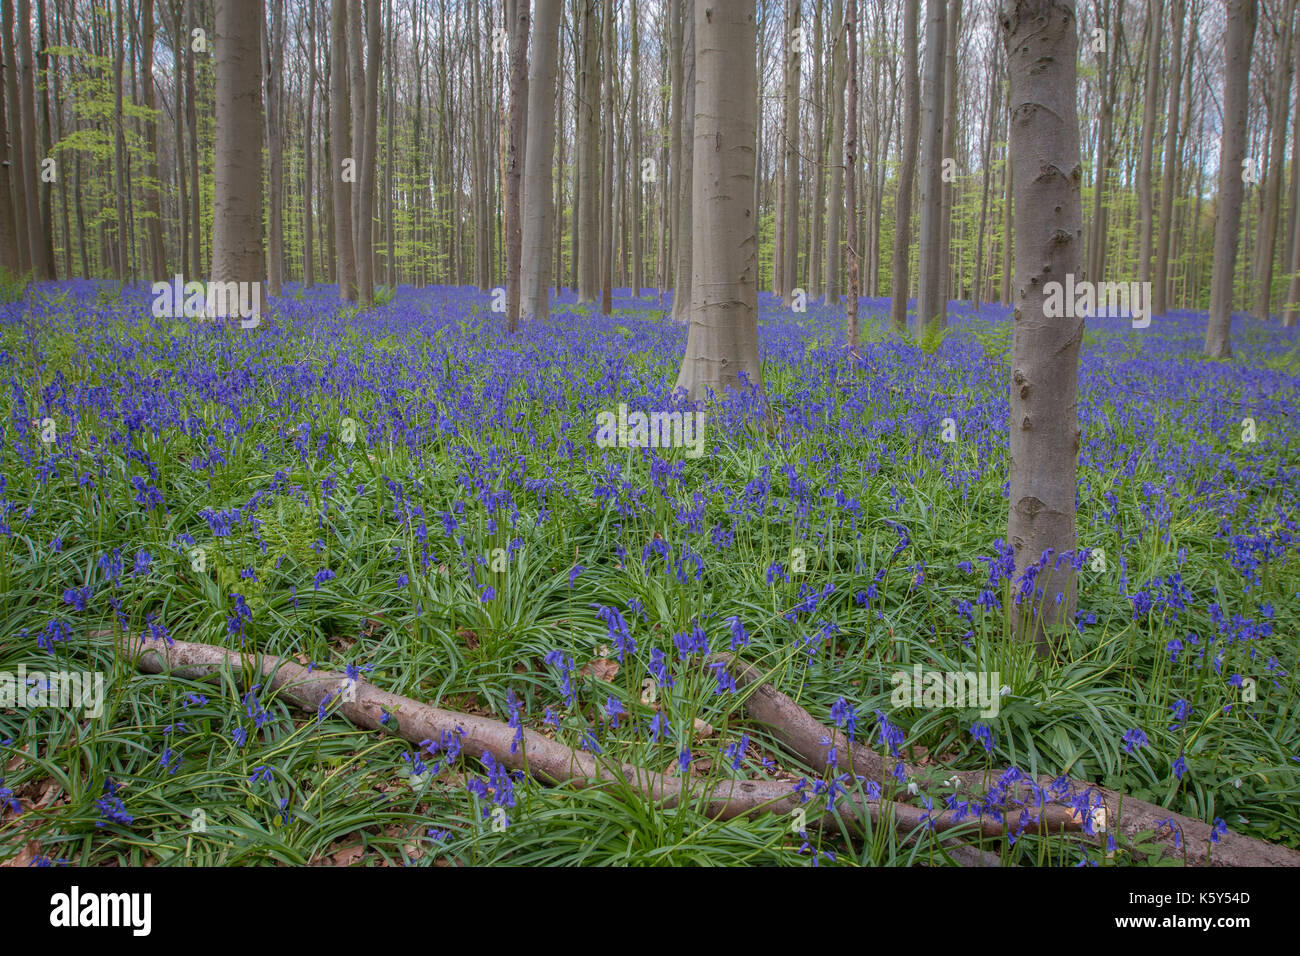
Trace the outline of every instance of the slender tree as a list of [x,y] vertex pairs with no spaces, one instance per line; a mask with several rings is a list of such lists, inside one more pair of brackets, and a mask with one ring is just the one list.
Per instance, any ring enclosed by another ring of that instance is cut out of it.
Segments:
[[527,51],[530,22],[529,0],[514,0],[510,65],[509,138],[507,152],[505,178],[506,292],[507,325],[510,332],[517,330],[520,308],[520,277],[522,232],[520,199],[527,97]]
[[839,270],[841,225],[843,217],[843,193],[845,173],[844,146],[845,103],[847,75],[844,64],[844,51],[846,31],[843,25],[843,0],[832,0],[831,27],[833,31],[831,79],[832,116],[830,153],[831,163],[825,238],[824,265],[825,275],[824,280],[825,304],[838,306],[840,298]]
[[356,264],[352,225],[351,183],[355,181],[355,161],[350,155],[350,88],[348,80],[348,55],[347,0],[331,0],[330,73],[329,81],[331,90],[330,113],[331,187],[336,268],[340,299],[344,301],[356,301]]
[[902,155],[897,192],[892,260],[891,327],[899,335],[907,332],[907,308],[910,290],[909,269],[913,186],[916,172],[919,124],[919,82],[917,67],[919,0],[904,0],[904,34],[903,47],[904,105]]
[[785,126],[783,136],[785,168],[784,188],[783,245],[783,277],[782,290],[784,307],[791,308],[798,281],[799,167],[798,139],[800,127],[800,108],[801,52],[804,44],[803,31],[800,20],[801,0],[787,0],[785,47],[788,64],[786,74],[785,99]]
[[921,174],[920,178],[917,331],[943,324],[944,305],[941,300],[940,277],[942,190],[945,50],[947,33],[947,0],[927,0],[927,27],[922,110]]

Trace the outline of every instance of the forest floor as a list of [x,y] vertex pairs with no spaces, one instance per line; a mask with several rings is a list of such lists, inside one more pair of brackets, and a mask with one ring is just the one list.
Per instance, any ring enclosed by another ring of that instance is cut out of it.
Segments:
[[[800,831],[777,814],[715,822],[693,805],[667,809],[620,787],[554,787],[483,764],[480,755],[356,728],[336,713],[302,713],[260,687],[141,674],[116,647],[121,633],[267,653],[354,675],[396,694],[522,725],[606,758],[693,777],[803,779],[833,806],[837,791],[753,724],[704,654],[733,649],[817,717],[925,763],[974,770],[1007,767],[1092,781],[1237,832],[1300,848],[1300,508],[1300,332],[1237,317],[1232,361],[1203,358],[1204,313],[1177,313],[1136,330],[1125,320],[1090,321],[1081,364],[1078,621],[1054,660],[1035,660],[1005,638],[1017,603],[1006,571],[1008,310],[953,306],[948,333],[919,347],[883,335],[887,300],[866,300],[861,362],[847,360],[839,312],[816,304],[798,315],[761,296],[760,336],[774,428],[739,403],[708,412],[703,451],[597,447],[598,413],[668,408],[685,337],[654,296],[617,295],[609,318],[562,296],[551,320],[507,337],[488,293],[462,288],[403,289],[369,312],[341,309],[330,290],[289,288],[255,332],[152,316],[148,289],[75,281],[31,288],[23,301],[0,306],[0,690],[58,670],[101,674],[103,706],[0,706],[0,860],[13,864],[857,864],[949,861],[924,829],[910,843],[882,828],[863,840],[836,826]],[[895,674],[915,668],[997,676],[999,708],[894,706]],[[982,844],[1006,863],[1129,864],[1131,848],[1029,834]]]

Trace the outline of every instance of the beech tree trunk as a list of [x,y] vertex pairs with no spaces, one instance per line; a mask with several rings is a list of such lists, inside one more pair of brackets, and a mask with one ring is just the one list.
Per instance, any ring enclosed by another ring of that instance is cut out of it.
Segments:
[[1174,211],[1174,201],[1179,139],[1179,112],[1181,85],[1182,46],[1186,0],[1172,0],[1170,17],[1172,29],[1171,76],[1169,84],[1164,153],[1164,169],[1161,186],[1161,207],[1157,225],[1156,258],[1153,291],[1152,314],[1164,316],[1167,311],[1169,284],[1169,263]]
[[[1159,89],[1159,66],[1163,13],[1163,0],[1149,0],[1145,77],[1143,98],[1144,104],[1137,186],[1140,226],[1139,281],[1145,283],[1151,281],[1151,264],[1153,252],[1153,225],[1154,205],[1152,176],[1154,143]],[[1171,85],[1177,85],[1176,78]]]
[[255,283],[258,315],[264,310],[265,246],[263,236],[261,103],[260,32],[263,19],[262,0],[217,0],[215,23],[215,86],[216,90],[212,281]]
[[941,301],[940,278],[941,230],[945,52],[947,33],[947,0],[927,0],[926,50],[921,110],[922,127],[919,220],[917,335],[942,322],[943,305]]
[[784,307],[791,308],[798,281],[799,158],[798,143],[800,124],[800,104],[801,58],[799,46],[795,41],[795,31],[800,29],[800,0],[787,0],[785,49],[788,63],[785,92],[785,127],[783,136],[785,171],[784,207],[783,272],[782,294]]
[[909,267],[913,185],[916,175],[919,121],[919,79],[917,71],[919,0],[904,0],[904,104],[902,153],[897,194],[892,260],[890,327],[900,335],[907,332],[907,308],[910,290]]
[[824,264],[824,304],[838,306],[840,302],[839,266],[841,225],[843,216],[845,166],[844,155],[844,138],[846,82],[844,59],[845,31],[843,27],[843,0],[832,0],[831,26],[833,34],[831,78],[830,82],[832,109],[830,156],[831,162],[825,237]]
[[1045,564],[1014,617],[1019,639],[1035,642],[1039,653],[1045,653],[1056,629],[1073,623],[1076,593],[1075,574],[1065,553],[1075,550],[1075,507],[1081,430],[1077,412],[1078,365],[1085,318],[1047,317],[1044,309],[1045,285],[1080,273],[1082,257],[1081,161],[1076,102],[1077,27],[1074,0],[1002,0],[999,15],[1007,56],[1010,91],[1011,143],[1017,222],[1010,402],[1010,498],[1008,540],[1014,549],[1017,574],[1022,582],[1042,560]]
[[1250,60],[1257,18],[1257,0],[1228,0],[1223,103],[1223,131],[1220,143],[1218,206],[1215,229],[1213,271],[1211,281],[1210,311],[1204,348],[1205,354],[1215,358],[1231,357],[1231,308],[1244,192],[1243,169],[1247,146],[1246,135]]
[[[19,251],[19,238],[11,190],[12,186],[11,170],[14,166],[9,148],[9,125],[12,118],[6,103],[5,89],[8,70],[6,65],[0,71],[0,266],[11,275],[21,275]],[[3,25],[7,39],[10,25],[7,16]],[[6,41],[3,45],[7,48],[10,44]]]
[[1267,166],[1267,179],[1256,238],[1255,261],[1256,295],[1252,315],[1261,320],[1269,319],[1278,227],[1281,208],[1281,189],[1285,172],[1284,154],[1290,102],[1292,24],[1297,0],[1288,0],[1279,10],[1279,32],[1274,52],[1275,60],[1268,125],[1271,132]]
[[682,94],[681,138],[682,144],[677,196],[677,242],[675,252],[673,306],[672,319],[685,325],[689,320],[692,306],[693,251],[693,142],[696,102],[696,78],[694,14],[695,0],[683,0]]
[[[955,161],[956,151],[955,147],[958,98],[957,89],[957,72],[958,46],[961,32],[962,0],[953,0],[947,23],[945,46],[943,146],[942,157]],[[956,295],[951,278],[951,247],[952,217],[955,185],[945,177],[940,184],[940,249],[938,257],[938,283],[940,311],[939,320],[941,326],[946,325],[948,301]]]
[[349,162],[351,148],[350,127],[350,87],[348,77],[348,59],[347,0],[331,0],[330,85],[331,89],[330,122],[331,172],[334,237],[340,300],[356,302],[356,265],[352,223],[352,200],[353,182],[350,177],[355,173],[355,166]]
[[696,65],[698,81],[693,147],[695,179],[693,221],[698,241],[693,243],[692,313],[685,355],[676,384],[693,400],[704,400],[710,392],[721,398],[726,389],[756,389],[761,397],[763,385],[757,334],[757,215],[753,205],[756,152],[757,86],[755,0],[732,0],[724,5],[702,2],[695,5]]
[[264,67],[265,73],[267,153],[270,166],[268,180],[269,191],[267,220],[269,229],[268,245],[269,259],[267,274],[269,295],[279,296],[282,291],[284,260],[282,131],[281,126],[281,94],[284,33],[284,0],[269,0],[270,24],[264,33],[265,45]]
[[507,325],[510,332],[517,330],[520,308],[520,280],[522,229],[520,196],[527,92],[527,53],[530,15],[529,0],[515,0],[510,63],[509,135],[506,158],[504,223],[506,238],[506,295]]
[[848,227],[848,293],[846,307],[848,347],[855,354],[859,344],[858,312],[861,271],[861,235],[859,231],[857,211],[858,111],[857,0],[848,0],[844,24],[848,54],[845,113],[847,118],[847,128],[844,153]]
[[520,318],[546,318],[549,313],[550,253],[552,238],[553,210],[552,181],[559,32],[563,0],[537,0],[534,16],[528,95],[524,195],[522,234],[521,294]]
[[595,302],[599,294],[600,236],[597,204],[599,200],[598,168],[600,83],[598,37],[596,27],[596,5],[593,0],[580,0],[581,16],[580,28],[582,55],[577,99],[579,194],[578,219],[576,225],[578,245],[578,302],[583,303]]
[[29,255],[34,277],[39,280],[50,280],[55,277],[49,268],[43,222],[40,210],[41,174],[38,146],[40,140],[35,101],[35,67],[31,36],[31,0],[17,0],[17,51],[19,58],[21,133],[17,145],[22,155],[27,184],[21,197],[25,204]]

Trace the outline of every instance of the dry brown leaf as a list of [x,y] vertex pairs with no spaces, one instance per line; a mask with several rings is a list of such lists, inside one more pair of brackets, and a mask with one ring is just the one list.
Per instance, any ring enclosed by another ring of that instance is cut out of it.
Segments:
[[27,867],[40,853],[40,844],[35,839],[25,844],[16,855],[0,863],[0,867]]
[[696,737],[700,739],[706,739],[712,737],[715,732],[715,728],[710,724],[699,718],[695,718],[694,723],[694,729]]

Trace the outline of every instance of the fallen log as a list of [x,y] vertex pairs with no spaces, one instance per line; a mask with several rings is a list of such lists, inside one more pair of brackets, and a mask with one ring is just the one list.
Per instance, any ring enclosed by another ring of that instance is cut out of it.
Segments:
[[[1065,777],[1064,782],[1075,794],[1090,790],[1099,796],[1091,823],[1099,843],[1108,827],[1114,829],[1131,843],[1139,832],[1153,831],[1165,854],[1179,857],[1194,866],[1300,866],[1300,852],[1229,831],[1213,842],[1211,825],[1170,810],[1097,785]],[[838,765],[883,784],[892,778],[897,759],[882,755],[860,740],[850,740],[841,730],[822,724],[805,709],[767,682],[759,669],[722,651],[712,658],[726,662],[739,690],[756,683],[757,687],[744,698],[747,716],[770,729],[776,740],[816,771],[825,771],[830,748],[821,742],[828,739],[837,754]],[[959,780],[960,788],[974,797],[1002,774],[979,771],[946,771],[943,775],[950,784]],[[1015,806],[1006,799],[1031,803],[1036,799],[1027,774],[1023,779],[1006,784],[1002,808],[1010,810]],[[927,776],[933,769],[902,763],[907,779]],[[1062,782],[1042,775],[1034,782],[1044,790]]]
[[[761,813],[790,814],[804,806],[809,826],[817,823],[818,800],[807,789],[795,790],[789,781],[738,779],[711,782],[670,776],[633,765],[600,760],[526,728],[518,730],[494,719],[439,708],[381,690],[373,684],[335,672],[312,670],[286,659],[268,655],[253,655],[201,643],[144,644],[125,635],[118,646],[140,671],[197,680],[224,673],[238,682],[244,671],[255,676],[265,688],[301,710],[316,711],[327,704],[360,728],[390,732],[416,745],[452,732],[459,736],[462,750],[471,755],[486,752],[507,768],[527,772],[545,783],[592,787],[618,782],[666,808],[689,803],[711,818],[724,820]],[[851,791],[841,794],[834,809],[857,834],[868,832],[868,822],[892,826],[910,843],[925,829],[961,838],[1003,836],[1004,824],[989,818],[974,819],[945,810],[936,812],[888,799],[879,800]],[[1057,812],[1028,813],[1015,825],[1041,832],[1078,831],[1078,823]],[[969,865],[997,865],[997,856],[973,846],[944,846],[952,858]]]

